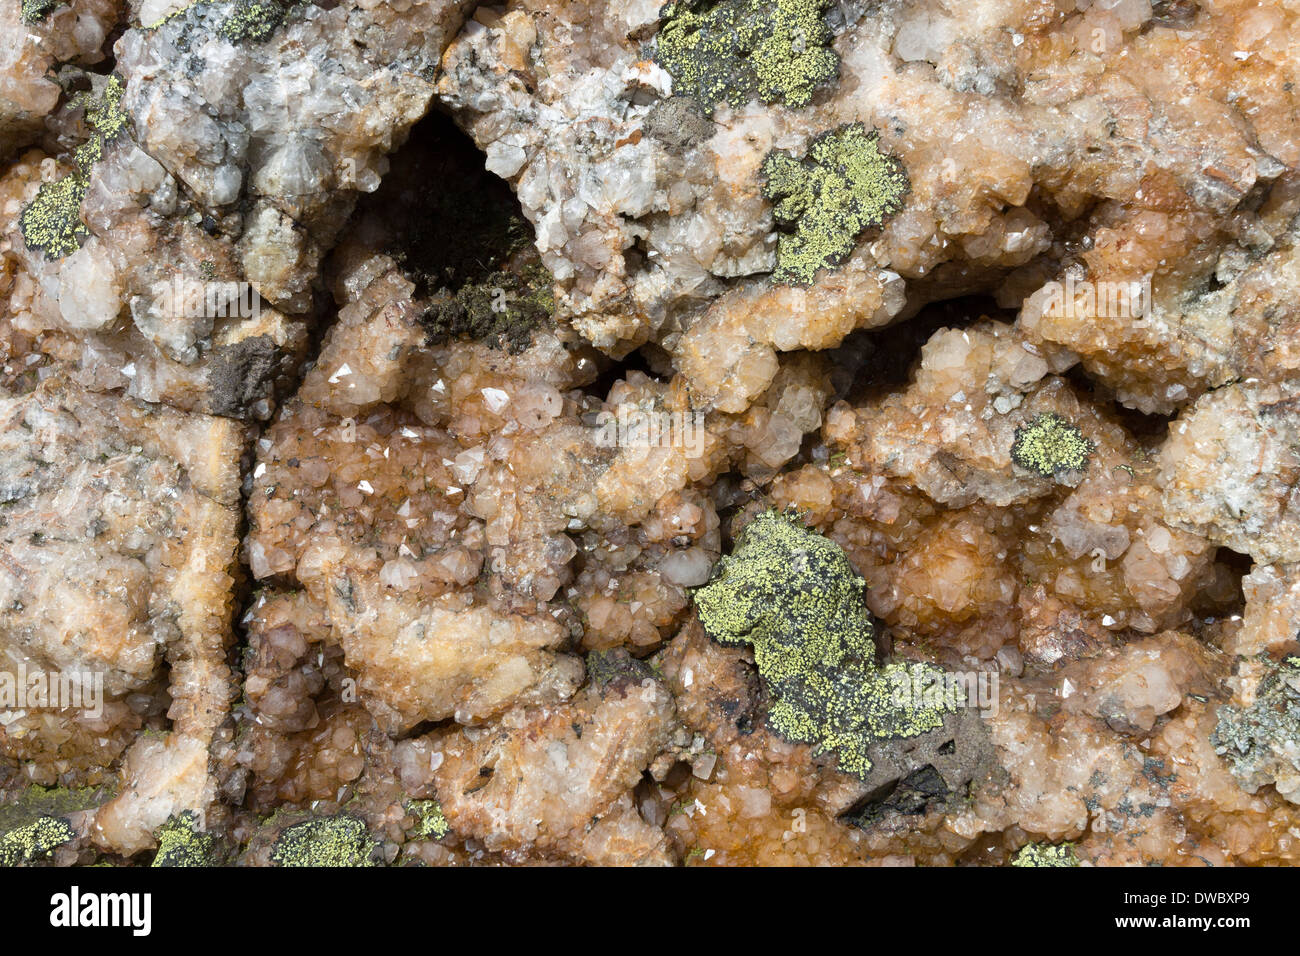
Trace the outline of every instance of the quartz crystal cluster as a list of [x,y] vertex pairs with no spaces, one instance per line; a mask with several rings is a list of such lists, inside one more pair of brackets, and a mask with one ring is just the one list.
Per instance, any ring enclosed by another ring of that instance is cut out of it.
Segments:
[[1300,10],[1259,0],[623,0],[9,0],[0,19],[0,865],[861,865],[1294,865],[1300,858]]

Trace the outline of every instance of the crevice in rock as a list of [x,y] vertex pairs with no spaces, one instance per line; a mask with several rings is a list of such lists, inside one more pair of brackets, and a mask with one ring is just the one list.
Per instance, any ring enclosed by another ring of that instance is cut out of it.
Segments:
[[862,404],[884,392],[905,386],[913,376],[924,346],[936,332],[943,328],[965,328],[985,316],[1010,321],[1013,317],[999,307],[990,296],[966,296],[929,304],[911,318],[883,328],[853,331],[839,346],[828,353],[834,367],[832,373],[833,401],[843,399],[855,405]]
[[630,374],[639,372],[657,380],[669,379],[672,375],[671,360],[660,347],[651,342],[629,353],[619,361],[600,355],[595,358],[601,369],[593,383],[583,389],[584,393],[604,402],[616,382],[627,379]]
[[668,806],[664,791],[656,782],[648,770],[643,772],[641,778],[633,790],[633,800],[639,815],[643,821],[651,826],[662,827],[667,818]]
[[737,470],[734,469],[718,476],[712,487],[711,494],[720,521],[721,549],[722,553],[730,553],[735,543],[732,531],[733,518],[745,507],[762,498],[763,494],[754,481]]
[[376,192],[360,199],[344,234],[349,241],[390,255],[415,288],[431,344],[469,339],[517,353],[529,347],[534,330],[553,323],[553,278],[542,264],[535,243],[535,234],[509,184],[486,169],[483,154],[446,114],[433,111],[414,127],[405,144],[390,156],[390,170]]
[[933,803],[944,803],[951,793],[941,774],[932,765],[928,764],[913,771],[903,778],[883,787],[864,798],[840,817],[857,828],[868,829],[892,815],[913,816],[924,814]]
[[1220,621],[1240,617],[1245,611],[1245,599],[1242,580],[1252,570],[1253,560],[1249,555],[1240,553],[1225,547],[1219,547],[1215,553],[1213,562],[1214,574],[1207,586],[1199,591],[1191,609],[1197,624],[1208,626]]
[[438,731],[451,730],[459,726],[453,718],[448,718],[443,720],[432,720],[422,721],[405,731],[397,734],[389,734],[390,739],[395,743],[407,740],[416,740]]
[[1130,435],[1148,449],[1153,449],[1162,444],[1167,436],[1169,426],[1176,416],[1143,412],[1123,404],[1116,397],[1112,389],[1090,376],[1079,363],[1063,374],[1073,387],[1093,405],[1103,410],[1120,423]]
[[515,254],[533,252],[533,233],[509,184],[484,168],[484,156],[448,115],[434,110],[413,127],[405,144],[390,156],[390,169],[377,191],[361,198],[346,232],[392,255],[423,298],[446,288],[453,292],[470,283],[479,282],[506,267]]

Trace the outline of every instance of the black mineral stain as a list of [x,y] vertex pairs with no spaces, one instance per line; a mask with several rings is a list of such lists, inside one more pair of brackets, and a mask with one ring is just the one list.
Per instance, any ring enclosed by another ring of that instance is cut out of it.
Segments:
[[260,335],[214,350],[209,375],[209,411],[213,414],[237,418],[251,418],[253,408],[257,403],[272,396],[278,367],[279,353],[273,340],[268,335]]

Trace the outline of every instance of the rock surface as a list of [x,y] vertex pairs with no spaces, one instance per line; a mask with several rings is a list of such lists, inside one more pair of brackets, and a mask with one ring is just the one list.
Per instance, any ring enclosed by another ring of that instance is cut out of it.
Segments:
[[[1300,257],[1299,13],[1248,0],[1016,0],[952,2],[469,0],[64,0],[7,4],[0,16],[0,858],[7,864],[475,865],[518,864],[1210,865],[1295,863],[1300,855],[1300,525]],[[784,533],[752,590],[734,591],[747,540],[780,515]],[[824,607],[791,594],[816,562],[842,571],[833,642]]]

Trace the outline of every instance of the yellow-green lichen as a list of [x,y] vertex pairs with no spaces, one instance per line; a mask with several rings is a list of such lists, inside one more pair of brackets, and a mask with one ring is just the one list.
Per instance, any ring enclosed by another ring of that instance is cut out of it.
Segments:
[[416,821],[410,835],[416,839],[426,840],[431,839],[440,840],[451,831],[440,804],[437,800],[415,800],[407,804],[406,810]]
[[1023,847],[1012,861],[1011,865],[1015,867],[1076,867],[1080,865],[1073,844],[1068,842],[1057,845],[1045,843],[1029,844]]
[[155,22],[142,26],[146,30],[157,30],[165,24],[173,20],[179,19],[187,15],[189,11],[197,7],[210,5],[211,0],[193,0],[193,1],[168,13]]
[[9,796],[0,805],[0,833],[24,826],[46,816],[63,817],[99,806],[113,797],[113,791],[105,787],[91,787],[79,789],[31,785],[23,790]]
[[1016,464],[1043,477],[1051,477],[1063,472],[1086,469],[1094,449],[1094,443],[1083,435],[1080,429],[1054,413],[1048,412],[1039,415],[1030,423],[1017,429],[1010,455]]
[[83,94],[74,102],[83,108],[85,122],[91,134],[88,140],[74,151],[74,158],[79,170],[54,182],[43,184],[34,200],[21,212],[19,222],[24,239],[29,248],[42,251],[48,259],[56,260],[75,252],[90,234],[80,218],[80,207],[88,187],[88,177],[92,166],[102,158],[105,146],[119,136],[129,123],[129,117],[121,105],[125,87],[121,78],[115,74],[109,77],[97,95]]
[[54,9],[62,4],[65,0],[22,0],[21,11],[21,18],[24,23],[31,25],[45,19]]
[[369,867],[377,865],[375,857],[377,843],[370,835],[363,821],[353,817],[342,815],[309,820],[285,828],[272,847],[271,862],[280,867]]
[[880,150],[878,132],[852,122],[813,139],[802,161],[779,149],[768,156],[762,167],[763,195],[774,203],[774,219],[785,230],[778,238],[777,265],[772,280],[786,284],[810,284],[821,269],[837,267],[851,254],[861,233],[878,226],[901,209],[910,185],[901,161]]
[[245,41],[261,42],[269,39],[284,20],[290,8],[302,0],[237,0],[234,9],[224,20],[218,30],[221,36],[233,43]]
[[129,121],[129,116],[121,105],[125,90],[125,84],[121,77],[113,73],[108,78],[99,94],[86,99],[84,113],[85,122],[105,143],[110,142],[125,129]]
[[153,867],[205,867],[214,865],[216,841],[212,835],[201,832],[198,827],[198,817],[193,811],[187,810],[178,815],[172,815],[157,833],[158,849],[152,864]]
[[74,158],[83,179],[88,177],[91,167],[101,159],[106,145],[116,139],[129,123],[129,117],[121,104],[125,89],[122,79],[115,74],[109,77],[100,93],[94,96],[83,94],[75,101],[83,107],[85,123],[91,132],[89,139],[74,152]]
[[721,560],[710,583],[695,592],[695,602],[706,633],[723,644],[752,645],[757,666],[772,698],[767,721],[787,739],[815,744],[819,751],[836,752],[840,769],[865,778],[872,766],[868,750],[880,740],[916,737],[942,726],[946,715],[962,702],[949,698],[920,698],[899,692],[939,683],[944,673],[928,665],[911,663],[876,664],[875,626],[863,602],[864,583],[837,544],[803,525],[797,519],[771,511],[758,515],[743,531],[732,554]]
[[66,819],[50,816],[43,816],[31,823],[11,830],[0,836],[0,866],[11,867],[24,863],[31,863],[46,856],[59,846],[73,839],[76,834]]
[[20,227],[25,243],[29,248],[42,251],[48,259],[56,260],[75,252],[89,234],[80,217],[80,207],[87,188],[87,182],[75,173],[54,182],[43,184],[32,202],[24,208],[20,216]]
[[832,36],[825,19],[831,0],[675,0],[661,8],[655,59],[672,77],[676,94],[693,97],[709,110],[724,101],[738,107],[757,97],[765,103],[782,103],[796,108],[807,104],[818,87],[836,77],[839,59],[830,47]]

